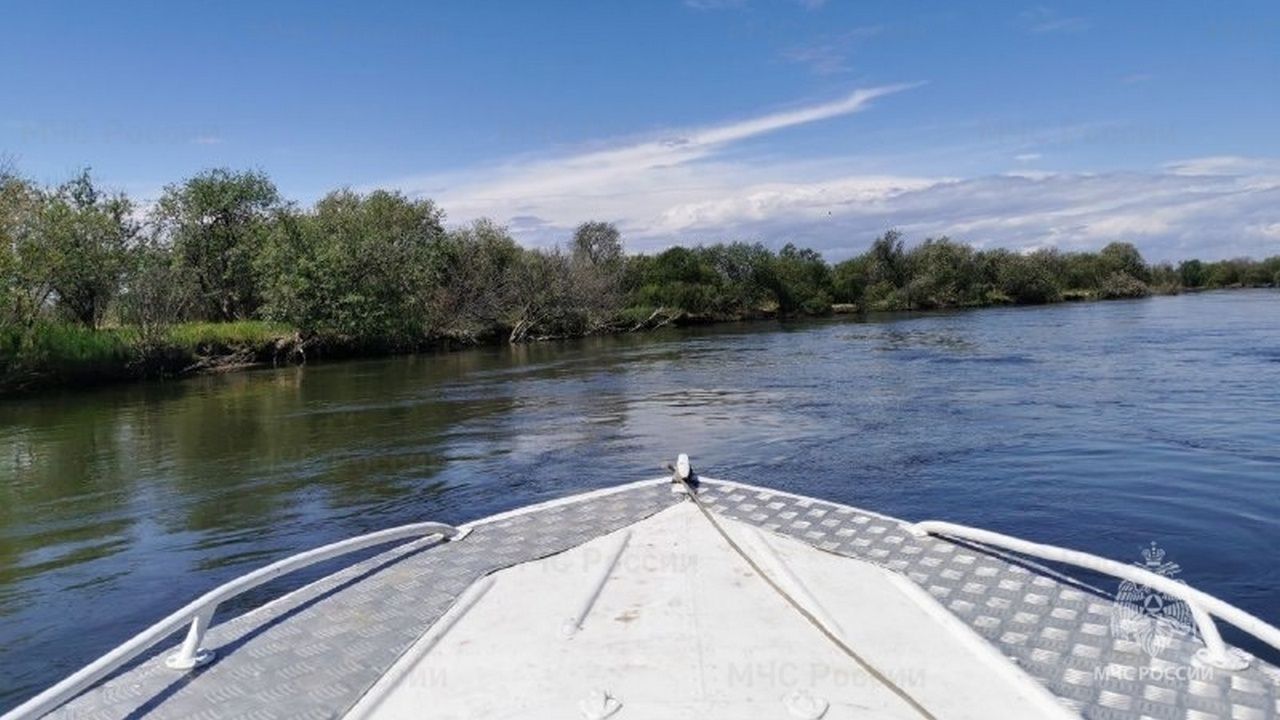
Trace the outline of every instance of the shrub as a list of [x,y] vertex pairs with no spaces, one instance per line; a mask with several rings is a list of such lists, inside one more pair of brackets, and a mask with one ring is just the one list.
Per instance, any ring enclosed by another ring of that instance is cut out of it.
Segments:
[[1151,294],[1150,288],[1142,281],[1125,272],[1113,272],[1104,279],[1098,293],[1101,299],[1118,299],[1146,297]]
[[1023,256],[1011,254],[1007,256],[1001,264],[999,274],[999,288],[1014,302],[1020,304],[1039,304],[1055,302],[1061,299],[1061,290],[1045,263],[1032,256]]
[[1150,271],[1137,248],[1130,243],[1114,242],[1104,247],[1098,254],[1101,271],[1104,277],[1108,277],[1118,272],[1127,274],[1136,279],[1145,283],[1150,281]]
[[282,212],[274,224],[274,231],[259,266],[264,281],[266,318],[291,324],[306,332],[329,334],[377,344],[412,345],[426,339],[428,288],[440,283],[444,232],[439,209],[429,200],[411,200],[398,193],[378,191],[365,195],[343,190],[325,196],[310,213]]
[[1192,259],[1180,263],[1178,267],[1178,273],[1182,286],[1190,288],[1198,288],[1204,286],[1206,279],[1206,271],[1204,265],[1200,260]]

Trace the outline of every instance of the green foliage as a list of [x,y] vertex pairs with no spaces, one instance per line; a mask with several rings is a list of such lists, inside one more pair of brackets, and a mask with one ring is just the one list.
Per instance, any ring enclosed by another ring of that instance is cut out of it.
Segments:
[[1102,299],[1120,299],[1144,297],[1150,295],[1150,288],[1144,283],[1128,273],[1116,271],[1104,279],[1098,290],[1098,297]]
[[1202,264],[1203,287],[1212,288],[1243,287],[1259,287],[1276,285],[1276,274],[1280,272],[1280,255],[1257,261],[1247,258],[1237,258]]
[[816,315],[829,313],[832,302],[830,268],[819,253],[810,249],[799,249],[788,242],[777,256],[775,266],[777,303],[781,312],[791,314],[800,313]]
[[867,288],[869,259],[864,254],[839,263],[834,266],[832,273],[833,296],[836,302],[848,304],[862,304]]
[[1189,288],[1198,288],[1204,286],[1208,276],[1204,265],[1199,259],[1192,259],[1180,263],[1178,267],[1179,278],[1182,286]]
[[900,304],[908,308],[928,309],[942,307],[958,307],[978,304],[986,294],[986,286],[977,254],[971,247],[953,242],[946,236],[938,239],[928,239],[905,255],[906,275],[910,278],[903,290]]
[[721,318],[743,318],[779,310],[786,312],[804,311],[806,305],[817,312],[827,312],[830,304],[829,268],[817,253],[788,246],[779,256],[758,244],[732,243],[693,247],[673,247],[655,256],[634,256],[628,260],[622,282],[628,307],[677,309],[698,317]]
[[1066,299],[1143,297],[1153,291],[1280,284],[1280,255],[1259,261],[1246,259],[1149,265],[1131,243],[1113,242],[1098,252],[980,250],[939,236],[909,248],[900,232],[890,230],[874,240],[865,253],[832,265],[814,250],[787,244],[778,251],[742,242],[670,248],[655,254],[625,255],[621,234],[610,222],[587,221],[566,235],[563,248],[523,249],[503,226],[485,219],[446,232],[442,213],[430,200],[415,200],[393,192],[333,192],[309,208],[286,205],[263,173],[210,170],[166,189],[142,234],[127,196],[102,193],[86,172],[57,189],[42,189],[0,167],[0,385],[9,387],[35,376],[65,378],[181,371],[228,348],[237,360],[320,338],[326,343],[368,348],[409,349],[442,340],[473,342],[504,337],[513,342],[661,325],[667,322],[827,314],[837,302],[859,311],[945,308],[1004,303],[1045,303]]
[[235,321],[231,322],[194,322],[178,324],[167,329],[166,338],[167,344],[173,347],[195,351],[211,347],[228,347],[246,345],[261,345],[273,342],[293,332],[292,328],[286,324],[258,321]]
[[1058,284],[1052,270],[1053,256],[1048,253],[1035,253],[1024,255],[1010,253],[1004,257],[998,268],[999,289],[1014,302],[1020,304],[1040,304],[1060,301],[1062,297],[1062,289]]
[[188,317],[196,294],[192,276],[177,265],[169,248],[153,241],[144,241],[134,249],[123,291],[119,300],[119,317],[122,322],[138,328],[142,342],[149,352],[166,343],[168,327]]
[[48,284],[47,249],[35,240],[35,223],[42,197],[39,189],[27,181],[8,171],[0,172],[0,326],[29,326],[35,319],[46,298],[52,291]]
[[1171,263],[1166,262],[1152,266],[1150,272],[1149,291],[1161,294],[1175,294],[1179,293],[1183,285],[1179,271]]
[[273,234],[258,264],[264,286],[264,317],[293,325],[309,333],[329,334],[364,342],[403,346],[416,344],[425,337],[428,291],[441,278],[444,233],[441,212],[430,200],[411,200],[398,193],[377,190],[365,196],[345,189],[327,195],[309,212],[285,211],[278,215]]
[[709,268],[715,280],[716,290],[711,299],[712,312],[723,315],[746,315],[777,307],[779,303],[776,292],[781,280],[771,252],[762,245],[736,242],[728,244],[719,244],[700,248],[703,261]]
[[127,268],[130,246],[139,229],[131,218],[132,204],[124,195],[106,195],[94,185],[87,170],[43,198],[35,221],[36,225],[20,252],[34,276],[51,290],[51,298],[69,319],[91,328],[98,326],[119,289]]
[[433,334],[474,342],[510,327],[516,322],[514,276],[524,252],[504,227],[483,218],[464,228],[449,232],[441,242],[438,260],[441,268],[440,281],[428,289],[428,322]]
[[254,265],[270,232],[270,220],[281,199],[274,185],[262,172],[236,172],[226,169],[214,169],[199,174],[178,185],[168,186],[158,203],[153,219],[159,231],[173,250],[177,266],[189,274],[194,282],[194,306],[198,316],[210,320],[226,321],[251,317],[258,309],[261,293]]
[[1098,254],[1101,273],[1109,278],[1116,273],[1123,273],[1143,283],[1150,282],[1150,270],[1136,247],[1129,243],[1113,242],[1104,247]]
[[72,382],[106,374],[121,374],[136,358],[136,336],[129,330],[96,330],[83,324],[38,320],[29,327],[0,326],[0,386],[20,386],[38,377],[60,382]]
[[594,221],[581,224],[574,232],[567,278],[570,284],[565,299],[574,309],[582,323],[580,332],[588,333],[610,322],[616,314],[620,303],[623,266],[625,259],[620,232],[612,223]]
[[620,232],[612,223],[592,221],[579,225],[574,232],[572,242],[572,255],[574,262],[580,263],[599,268],[608,268],[616,271],[624,260],[623,249]]
[[635,306],[677,308],[697,315],[710,313],[716,310],[715,290],[721,281],[712,264],[705,262],[706,251],[702,248],[689,248],[676,246],[654,256],[640,256],[629,261],[624,279],[624,288],[630,289],[629,304]]
[[1061,285],[1065,288],[1079,291],[1097,288],[1105,275],[1101,258],[1097,253],[1076,252],[1063,254],[1062,259],[1062,280]]
[[867,263],[867,278],[870,284],[888,284],[898,288],[903,287],[906,283],[907,265],[902,234],[896,230],[889,230],[873,241],[871,248],[866,255]]

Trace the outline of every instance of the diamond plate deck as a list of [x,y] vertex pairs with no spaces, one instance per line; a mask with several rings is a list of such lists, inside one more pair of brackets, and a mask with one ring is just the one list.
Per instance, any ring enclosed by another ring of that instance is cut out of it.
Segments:
[[290,719],[309,720],[340,717],[456,599],[475,580],[498,569],[551,555],[638,521],[679,501],[665,484],[649,484],[479,524],[466,539],[417,551],[398,548],[357,564],[233,620],[212,627],[204,644],[219,651],[214,663],[186,676],[162,665],[169,650],[99,684],[45,717],[109,720],[144,717],[201,720],[245,719],[260,720]]
[[[476,578],[505,567],[554,554],[650,516],[679,500],[660,482],[483,522],[463,541],[417,550],[403,546],[345,569],[263,607],[210,629],[206,644],[219,650],[217,661],[188,676],[164,668],[160,654],[97,685],[49,716],[63,718],[319,719],[341,717]],[[1110,634],[1111,598],[1047,569],[1006,555],[936,537],[915,538],[897,520],[841,505],[733,483],[705,480],[700,495],[714,512],[798,539],[832,553],[875,563],[911,579],[1083,717],[1101,720],[1261,720],[1280,717],[1280,670],[1257,659],[1245,672],[1207,671],[1190,662],[1199,641],[1179,640],[1152,659],[1134,642]]]
[[1154,657],[1147,656],[1137,643],[1111,635],[1112,598],[1087,589],[1046,568],[1016,561],[1006,555],[935,537],[915,538],[899,521],[846,506],[730,483],[705,481],[699,495],[714,512],[798,539],[835,554],[869,561],[907,576],[1084,718],[1103,720],[1207,720],[1211,718],[1258,720],[1280,717],[1280,670],[1257,659],[1243,673],[1196,667],[1191,655],[1203,645],[1194,640],[1176,640]]

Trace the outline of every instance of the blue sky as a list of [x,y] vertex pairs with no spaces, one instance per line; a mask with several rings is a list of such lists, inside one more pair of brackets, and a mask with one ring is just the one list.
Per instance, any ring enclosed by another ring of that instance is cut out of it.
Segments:
[[337,187],[394,188],[440,201],[453,225],[486,215],[509,225],[523,243],[558,243],[583,219],[618,222],[633,251],[718,240],[794,241],[821,249],[833,260],[861,251],[884,228],[900,227],[913,241],[941,233],[982,246],[1092,248],[1116,239],[1133,241],[1152,259],[1280,254],[1280,2],[929,3],[823,0],[683,0],[550,2],[178,3],[40,3],[0,1],[0,153],[35,180],[56,184],[87,164],[105,184],[151,201],[166,184],[208,167],[259,168],[269,173],[288,197],[306,203]]

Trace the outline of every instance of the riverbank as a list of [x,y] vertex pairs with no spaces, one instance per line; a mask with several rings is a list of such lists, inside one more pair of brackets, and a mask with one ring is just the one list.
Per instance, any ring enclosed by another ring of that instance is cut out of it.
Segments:
[[[0,395],[18,395],[58,389],[76,389],[123,382],[172,379],[327,361],[457,349],[511,342],[513,328],[476,338],[434,337],[409,345],[303,332],[284,324],[259,321],[185,323],[147,333],[133,326],[94,330],[71,324],[41,323],[19,338],[13,331],[0,335]],[[668,326],[687,326],[778,319],[777,308],[764,307],[752,312],[694,313],[672,308],[634,309],[592,332],[573,335],[522,335],[521,342],[538,342],[584,336],[644,332]],[[981,304],[919,308],[867,308],[848,303],[832,304],[827,312],[791,314],[793,318],[845,315],[863,316],[885,311],[899,313],[943,309],[977,309],[1019,304],[1006,297],[993,295]],[[1064,292],[1049,305],[1061,302],[1091,302],[1112,299],[1086,290]],[[1177,294],[1177,289],[1152,294]]]
[[134,326],[94,329],[66,323],[42,322],[24,330],[7,329],[0,337],[0,394],[16,394],[56,388],[81,388],[110,383],[180,377],[198,374],[236,371],[304,361],[305,342],[299,332],[281,324],[253,321],[225,323],[186,323],[150,333]]
[[635,332],[671,325],[827,315],[848,312],[893,312],[1143,297],[1189,289],[1280,284],[1280,257],[1148,263],[1132,243],[1114,241],[1096,250],[982,248],[936,236],[909,247],[900,232],[887,230],[858,255],[832,263],[814,248],[739,242],[672,246],[654,253],[627,253],[620,230],[609,222],[589,221],[576,226],[563,245],[525,247],[503,226],[486,219],[446,229],[443,210],[429,200],[389,191],[334,191],[310,206],[287,202],[262,173],[213,169],[169,187],[140,221],[128,196],[103,191],[86,171],[59,187],[44,187],[0,170],[0,393],[189,375],[326,359]]

